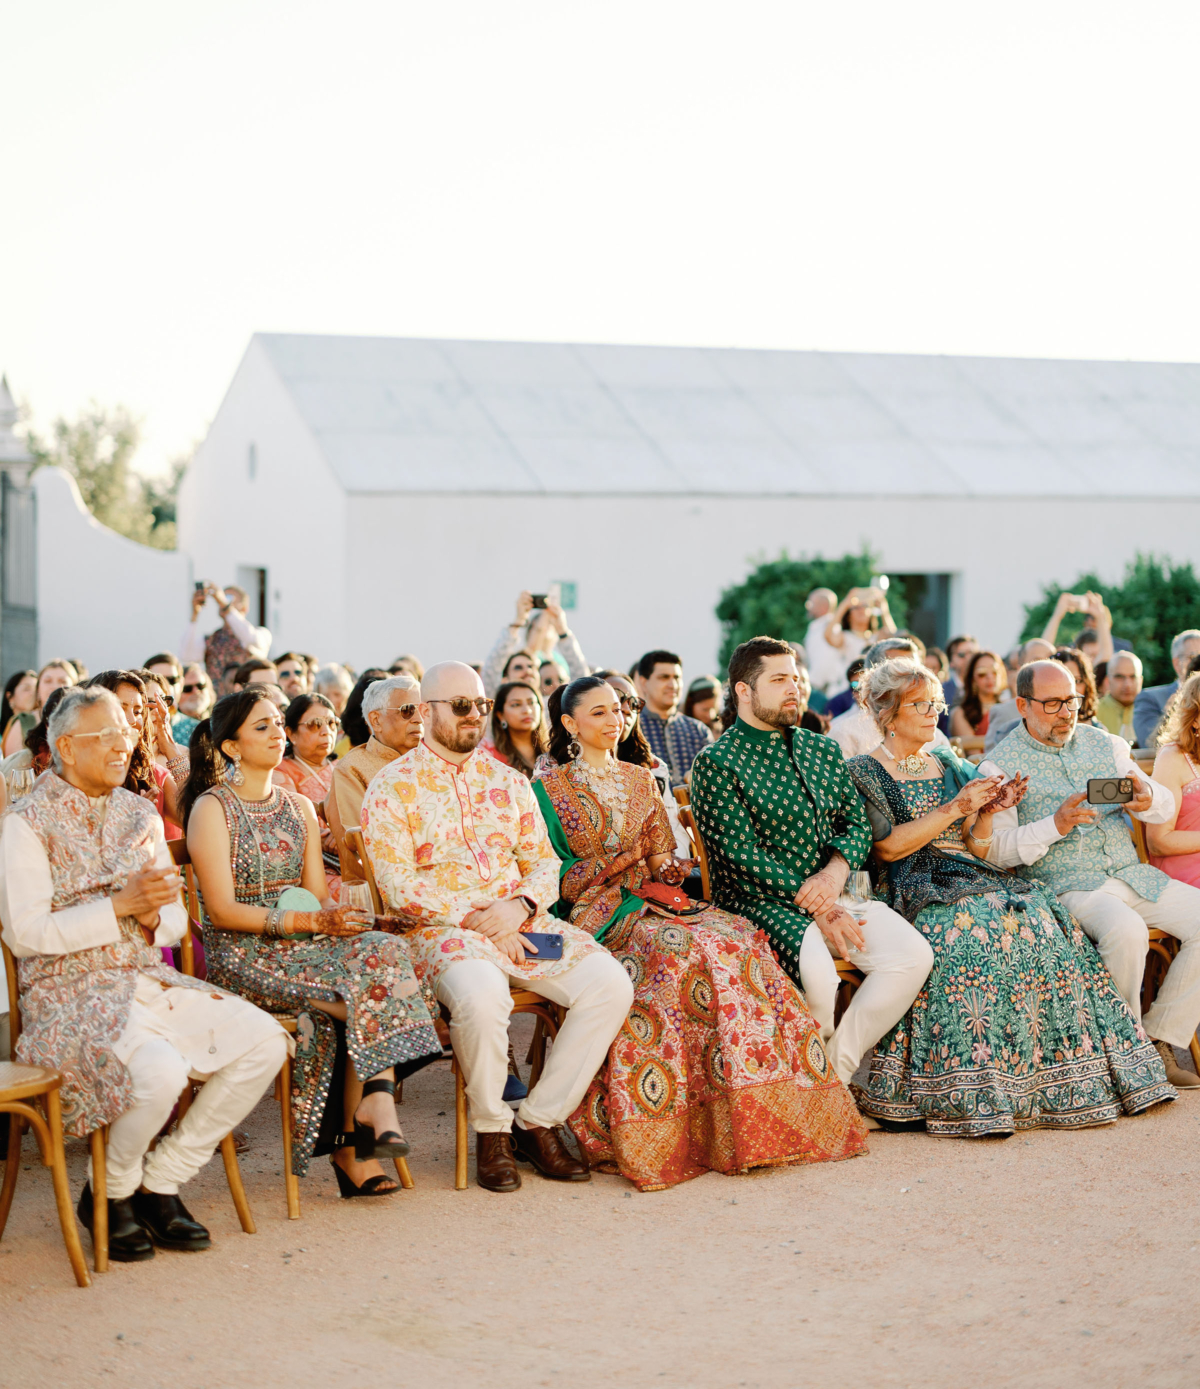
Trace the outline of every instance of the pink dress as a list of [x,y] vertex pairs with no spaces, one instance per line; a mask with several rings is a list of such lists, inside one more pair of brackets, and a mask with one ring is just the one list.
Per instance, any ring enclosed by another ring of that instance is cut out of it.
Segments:
[[[1175,829],[1184,832],[1200,832],[1200,771],[1190,756],[1184,754],[1194,777],[1182,787],[1182,799]],[[1161,856],[1149,855],[1149,862],[1173,878],[1200,887],[1200,851],[1188,854]]]

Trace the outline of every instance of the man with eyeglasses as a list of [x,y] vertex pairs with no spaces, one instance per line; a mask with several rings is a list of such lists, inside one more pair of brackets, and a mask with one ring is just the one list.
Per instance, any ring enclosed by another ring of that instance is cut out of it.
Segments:
[[[100,686],[69,689],[51,715],[47,735],[54,765],[8,813],[0,843],[0,917],[5,941],[17,959],[23,1025],[16,1060],[61,1071],[64,1131],[79,1139],[106,1125],[107,1209],[110,1259],[129,1262],[154,1258],[155,1246],[188,1252],[210,1248],[210,1234],[185,1208],[178,1191],[210,1160],[217,1145],[254,1107],[282,1065],[290,1044],[278,1022],[250,1003],[207,982],[183,976],[164,963],[161,948],[179,942],[188,926],[178,875],[167,851],[161,819],[150,802],[122,788],[136,737],[114,695]],[[206,1081],[181,1123],[148,1154],[191,1076]],[[95,1212],[90,1171],[77,1210],[85,1229],[93,1230]]]
[[[581,1101],[634,1001],[632,986],[624,968],[588,933],[547,915],[559,895],[559,861],[528,779],[479,748],[492,704],[476,671],[457,662],[433,666],[422,680],[420,713],[426,732],[419,746],[384,766],[368,786],[363,807],[364,839],[386,907],[421,923],[404,935],[418,975],[451,1012],[450,1035],[463,1072],[477,1144],[477,1181],[489,1192],[512,1192],[521,1184],[514,1157],[552,1180],[587,1181],[591,1172],[566,1147],[557,1131]],[[514,1115],[503,1099],[508,1073],[508,1027],[512,1006],[510,980],[569,1009],[541,1076]],[[528,933],[551,933],[562,938],[561,958],[540,957]]]
[[360,826],[363,799],[368,785],[377,773],[397,757],[414,749],[421,740],[423,729],[419,707],[420,693],[418,681],[408,673],[390,677],[374,680],[367,686],[361,705],[363,716],[371,731],[367,743],[347,751],[334,765],[330,790],[325,802],[326,819],[338,850],[342,880],[351,883],[363,881],[355,857],[346,852],[344,828]]
[[[1188,1046],[1200,1020],[1200,889],[1171,878],[1150,865],[1140,862],[1124,819],[1125,812],[1148,824],[1166,824],[1176,812],[1170,789],[1141,776],[1125,740],[1099,727],[1077,724],[1079,702],[1072,673],[1056,660],[1038,660],[1019,669],[1016,701],[1022,721],[979,767],[981,775],[1028,776],[1029,786],[1019,806],[995,813],[989,862],[1047,884],[1094,942],[1124,1000],[1138,1018],[1150,926],[1178,938],[1181,946],[1142,1024],[1164,1062],[1168,1080],[1179,1089],[1200,1089],[1200,1076],[1178,1064],[1173,1048]],[[1129,778],[1135,792],[1130,802],[1092,805],[1086,799],[1089,778]]]

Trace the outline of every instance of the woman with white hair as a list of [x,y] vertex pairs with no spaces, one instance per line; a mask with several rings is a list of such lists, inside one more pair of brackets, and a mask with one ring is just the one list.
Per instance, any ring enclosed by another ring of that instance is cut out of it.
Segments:
[[866,806],[873,832],[877,895],[919,929],[934,951],[934,967],[908,1014],[876,1047],[860,1109],[883,1123],[923,1124],[934,1135],[976,1137],[1041,1127],[1073,1128],[1106,1123],[1174,1097],[1156,1051],[1117,990],[1095,947],[1052,894],[1035,881],[1015,877],[988,864],[994,812],[1021,801],[1025,780],[984,776],[946,747],[926,749],[936,725],[942,692],[934,674],[913,658],[896,658],[869,671],[864,700],[883,736],[880,746],[848,763]]

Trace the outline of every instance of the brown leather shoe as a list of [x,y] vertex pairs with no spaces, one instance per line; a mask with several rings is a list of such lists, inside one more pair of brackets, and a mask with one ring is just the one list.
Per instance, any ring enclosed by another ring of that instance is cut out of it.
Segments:
[[556,1180],[579,1182],[590,1180],[590,1171],[587,1164],[574,1158],[561,1139],[558,1128],[535,1127],[524,1128],[515,1123],[512,1133],[513,1146],[517,1160],[530,1163],[544,1177]]
[[521,1178],[514,1161],[510,1134],[502,1132],[477,1133],[477,1183],[486,1190],[497,1192],[513,1192],[521,1187]]

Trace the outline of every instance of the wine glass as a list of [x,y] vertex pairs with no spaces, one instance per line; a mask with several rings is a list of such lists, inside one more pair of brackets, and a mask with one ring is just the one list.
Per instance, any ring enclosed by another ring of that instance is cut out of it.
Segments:
[[34,774],[32,768],[26,767],[14,769],[5,774],[5,781],[9,804],[13,804],[31,791],[34,783]]
[[365,883],[342,883],[341,905],[360,911],[373,918],[375,913],[369,885]]
[[846,908],[862,923],[865,919],[862,907],[873,899],[874,895],[869,872],[857,870],[849,873],[838,903]]

